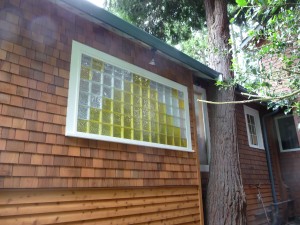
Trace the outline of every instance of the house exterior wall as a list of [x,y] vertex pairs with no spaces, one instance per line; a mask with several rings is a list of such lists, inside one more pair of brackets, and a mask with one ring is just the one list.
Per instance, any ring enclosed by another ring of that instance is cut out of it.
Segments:
[[[148,64],[152,56],[150,50],[135,42],[120,36],[48,1],[21,0],[5,0],[0,2],[0,74],[0,164],[0,187],[7,194],[0,196],[0,203],[3,210],[0,217],[0,224],[19,224],[24,219],[30,225],[34,216],[28,216],[26,212],[8,212],[23,204],[24,196],[34,196],[34,200],[26,202],[32,213],[42,213],[35,217],[39,224],[60,222],[53,219],[57,213],[54,204],[64,204],[68,201],[74,201],[74,210],[79,210],[75,217],[71,216],[73,211],[64,211],[60,213],[66,219],[61,222],[76,224],[97,224],[98,219],[109,221],[110,216],[119,217],[130,216],[132,223],[165,221],[170,223],[175,220],[182,224],[188,223],[195,224],[203,223],[202,215],[197,156],[197,152],[186,152],[84,139],[65,137],[66,114],[72,39],[80,42],[179,83],[188,87],[191,125],[194,121],[192,72],[177,64],[157,55],[155,68]],[[116,202],[123,201],[125,197],[129,201],[122,206],[131,208],[122,212],[114,203],[109,210],[114,210],[113,214],[96,213],[104,205],[100,202],[106,200]],[[149,203],[149,210],[154,216],[145,216],[143,220],[139,220],[140,209]],[[90,193],[98,195],[96,202],[84,198]],[[175,205],[182,204],[173,196],[178,196],[186,203],[175,210]],[[192,145],[195,150],[195,129],[192,125]],[[94,212],[92,219],[80,216],[87,212]],[[8,196],[14,196],[12,201],[16,201],[16,205],[10,206]],[[109,199],[100,193],[104,190],[109,193]],[[45,204],[41,210],[32,205]],[[21,216],[18,222],[12,218],[17,214]],[[86,200],[91,206],[83,206]],[[67,201],[64,195],[70,195]],[[49,220],[38,219],[49,217]],[[145,197],[148,203],[143,203]],[[166,211],[164,215],[161,211]]]

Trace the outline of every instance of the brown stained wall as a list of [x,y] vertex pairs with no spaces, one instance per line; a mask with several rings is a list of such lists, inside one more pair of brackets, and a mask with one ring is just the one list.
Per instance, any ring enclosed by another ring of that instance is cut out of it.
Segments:
[[125,187],[199,185],[197,173],[196,153],[168,150],[67,137],[64,135],[65,129],[71,47],[72,39],[100,50],[189,87],[190,103],[190,112],[193,112],[192,78],[191,72],[157,55],[158,64],[154,67],[148,64],[151,58],[151,51],[134,42],[119,36],[68,11],[46,1],[22,0],[2,0],[0,4],[0,102],[0,188],[33,188],[66,187]]

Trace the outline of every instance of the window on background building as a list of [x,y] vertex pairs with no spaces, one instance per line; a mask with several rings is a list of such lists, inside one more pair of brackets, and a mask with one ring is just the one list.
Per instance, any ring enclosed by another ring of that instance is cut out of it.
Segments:
[[244,110],[246,125],[248,140],[249,146],[255,148],[264,149],[261,127],[259,113],[258,111],[249,107],[245,106],[244,105]]
[[275,120],[276,127],[280,150],[283,152],[290,151],[295,151],[300,150],[300,144],[299,146],[300,140],[300,132],[297,128],[296,124],[298,124],[297,119],[297,117],[292,115],[286,115],[284,116],[276,117]]
[[69,93],[66,131],[66,135],[85,138],[124,143],[180,150],[191,151],[191,147],[187,89],[186,87],[128,63],[99,51],[74,41],[72,48],[72,52]]
[[204,172],[205,172],[209,171],[210,155],[210,138],[209,123],[207,111],[207,106],[204,102],[196,101],[199,99],[206,100],[206,93],[205,89],[201,88],[198,86],[194,86],[194,90],[195,112],[196,117],[197,133],[197,139],[200,162],[200,170]]

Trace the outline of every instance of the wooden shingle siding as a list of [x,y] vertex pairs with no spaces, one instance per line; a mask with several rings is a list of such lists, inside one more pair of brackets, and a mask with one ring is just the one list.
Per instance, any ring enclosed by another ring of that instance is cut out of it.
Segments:
[[[32,0],[3,0],[0,5],[1,16],[0,31],[0,55],[1,59],[0,74],[0,171],[0,188],[101,187],[135,187],[191,185],[199,185],[197,170],[196,153],[173,151],[162,149],[67,137],[65,136],[66,114],[72,39],[80,42],[187,86],[189,90],[189,96],[193,96],[192,89],[192,72],[177,64],[158,55],[156,57],[158,63],[155,67],[148,64],[152,56],[151,50],[133,41],[120,36],[70,11],[64,9],[48,1],[39,2]],[[190,108],[194,100],[190,97]],[[196,143],[193,137],[193,150]],[[192,138],[194,132],[192,128]]]
[[193,188],[166,188],[109,190],[101,189],[79,190],[51,190],[47,189],[43,190],[25,190],[2,191],[0,198],[0,224],[10,225],[11,224],[17,225],[34,224],[38,225],[43,224],[114,224],[199,224],[199,212],[198,191],[196,187]]

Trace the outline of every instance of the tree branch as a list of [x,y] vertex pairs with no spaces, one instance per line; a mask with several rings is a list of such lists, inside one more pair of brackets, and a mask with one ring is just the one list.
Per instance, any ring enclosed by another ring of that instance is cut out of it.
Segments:
[[[255,102],[264,102],[274,100],[280,100],[291,97],[300,93],[300,90],[296,90],[298,91],[292,92],[292,93],[281,96],[273,97],[265,97],[254,99],[245,100],[241,101],[237,101],[219,102],[210,101],[199,99],[197,99],[197,101],[210,104],[214,104],[218,105],[225,104],[241,104]],[[255,96],[254,94],[253,98]]]

